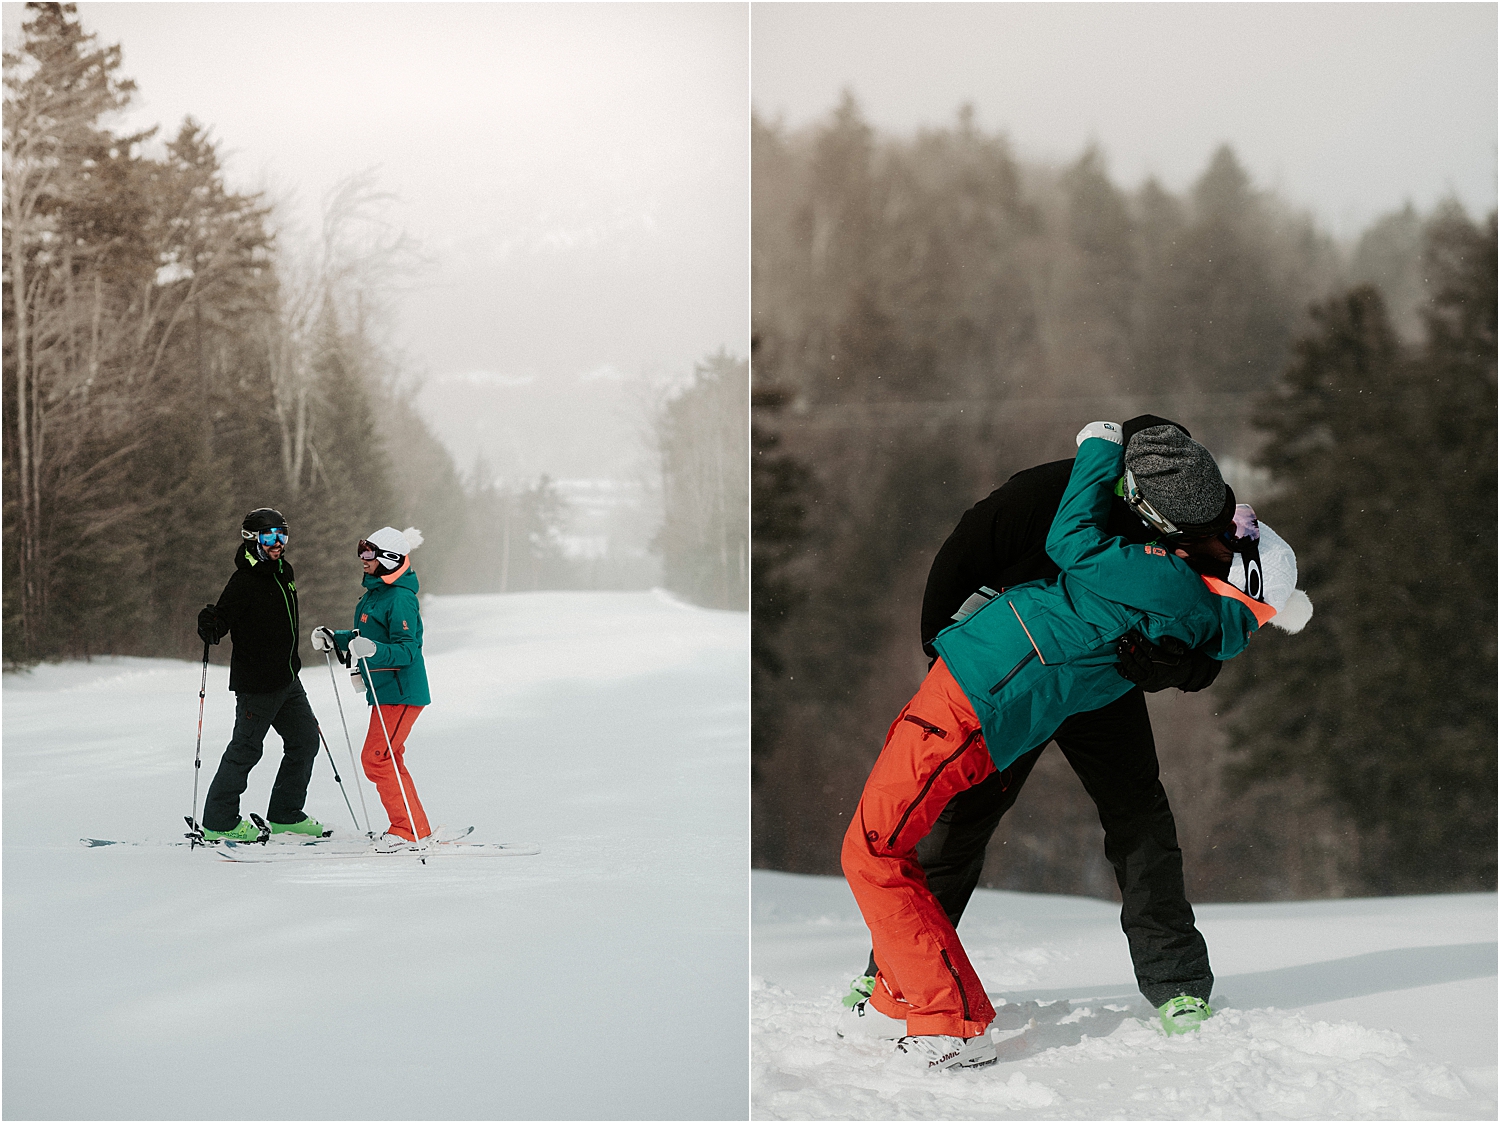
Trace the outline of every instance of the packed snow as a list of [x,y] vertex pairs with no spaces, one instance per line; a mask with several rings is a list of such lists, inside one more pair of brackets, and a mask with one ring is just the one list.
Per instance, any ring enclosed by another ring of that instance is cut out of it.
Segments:
[[1216,970],[1215,1015],[1195,1034],[1167,1039],[1136,989],[1116,904],[1090,899],[986,890],[976,891],[959,932],[997,1010],[998,1064],[979,1070],[915,1071],[884,1041],[837,1036],[842,994],[867,961],[868,933],[842,879],[756,871],[752,876],[752,1119],[1494,1119],[1496,1115],[1496,896],[1476,894],[1286,903],[1201,905],[1195,910]]
[[[745,1118],[748,1100],[748,615],[687,607],[660,593],[541,593],[424,598],[425,654],[433,699],[408,741],[407,762],[433,824],[475,825],[474,841],[540,843],[540,856],[484,859],[389,857],[241,865],[164,844],[181,836],[190,810],[201,663],[121,658],[46,666],[4,677],[4,1117],[36,1119]],[[234,722],[226,667],[209,668],[199,809]],[[357,814],[360,809],[328,670],[319,662],[301,674]],[[321,752],[306,810],[347,836],[356,828]],[[281,750],[273,732],[241,808],[263,814]],[[339,671],[338,684],[358,745],[369,712]],[[84,849],[82,835],[157,844]],[[361,779],[376,831],[386,824],[373,788]]]

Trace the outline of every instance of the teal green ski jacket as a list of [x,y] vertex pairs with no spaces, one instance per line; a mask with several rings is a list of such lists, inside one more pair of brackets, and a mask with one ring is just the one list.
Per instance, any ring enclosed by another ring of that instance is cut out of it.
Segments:
[[[431,704],[422,651],[422,623],[418,601],[419,582],[408,561],[396,575],[365,574],[362,581],[366,591],[355,609],[354,625],[359,634],[376,642],[376,653],[366,660],[370,673],[364,676],[368,704],[423,706]],[[336,647],[344,655],[355,630],[341,630],[334,632]]]
[[1209,645],[1213,657],[1224,661],[1241,652],[1272,611],[1226,582],[1201,576],[1163,545],[1130,543],[1104,533],[1115,484],[1123,473],[1123,447],[1109,440],[1090,436],[1080,445],[1064,496],[1047,537],[1046,552],[1062,570],[1058,576],[1011,587],[939,634],[932,642],[974,708],[996,767],[1001,770],[1025,753],[1046,743],[1065,717],[1101,707],[1129,692],[1133,685],[1116,671],[1116,643],[1128,630],[1136,629],[1154,642],[1171,635],[1192,648]]

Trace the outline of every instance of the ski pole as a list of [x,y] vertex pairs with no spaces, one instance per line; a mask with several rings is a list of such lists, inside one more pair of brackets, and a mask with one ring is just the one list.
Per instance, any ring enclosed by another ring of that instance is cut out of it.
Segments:
[[205,640],[204,646],[200,687],[200,708],[197,731],[197,743],[195,747],[194,777],[192,815],[189,821],[190,829],[190,849],[202,840],[201,830],[196,819],[198,782],[201,765],[201,747],[202,729],[206,696],[206,679],[209,662],[209,654],[210,644]]
[[374,707],[387,744],[389,757],[400,789],[410,828],[415,840],[416,832],[415,822],[401,777],[398,762],[394,754],[394,750],[388,730],[385,724],[368,666],[367,659],[361,658],[360,663],[374,703]]
[[352,809],[352,805],[347,797],[347,792],[338,773],[336,764],[324,736],[321,731],[321,726],[318,727],[319,736],[329,760],[335,780],[339,787],[354,822],[356,833],[359,829],[359,822]]
[[[365,832],[368,838],[374,839],[374,835],[369,823],[368,812],[362,788],[358,780],[358,772],[352,748],[352,743],[343,709],[336,678],[333,670],[331,652],[325,651],[325,657],[328,667],[336,701],[338,708],[351,762],[351,768],[356,770],[356,788],[360,798],[365,821]],[[356,830],[359,823],[356,819]]]

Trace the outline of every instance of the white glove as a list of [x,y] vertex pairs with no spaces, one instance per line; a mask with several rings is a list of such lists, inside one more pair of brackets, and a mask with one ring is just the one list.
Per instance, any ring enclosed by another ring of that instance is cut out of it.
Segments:
[[356,659],[367,659],[375,655],[377,647],[374,641],[362,636],[356,636],[349,641],[348,648],[349,653]]
[[314,649],[320,652],[329,652],[336,649],[333,632],[326,627],[320,625],[311,632],[311,643]]
[[1080,447],[1085,440],[1092,437],[1105,439],[1117,444],[1123,444],[1121,427],[1116,423],[1105,421],[1096,421],[1088,424],[1077,434],[1076,445]]

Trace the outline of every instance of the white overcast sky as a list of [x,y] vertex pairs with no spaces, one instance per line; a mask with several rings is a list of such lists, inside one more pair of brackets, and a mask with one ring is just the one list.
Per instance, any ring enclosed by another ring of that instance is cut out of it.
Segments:
[[1134,189],[1150,174],[1178,192],[1201,173],[1217,145],[1228,141],[1259,185],[1277,189],[1342,237],[1357,234],[1371,219],[1411,201],[1423,210],[1452,193],[1477,217],[1496,205],[1497,9],[1494,3],[1038,3],[960,4],[772,3],[752,6],[753,102],[758,114],[795,127],[826,116],[847,86],[873,125],[899,133],[952,122],[960,105],[972,102],[979,126],[1008,133],[1021,156],[1064,162],[1076,159],[1092,139],[1102,146],[1115,182]]
[[[1101,144],[1116,182],[1133,189],[1150,173],[1180,191],[1201,172],[1217,144],[1230,142],[1259,184],[1277,189],[1345,237],[1409,199],[1424,210],[1449,193],[1478,215],[1496,202],[1496,5],[1489,3],[594,4],[80,3],[83,24],[124,49],[124,71],[140,88],[125,126],[159,125],[169,134],[188,113],[213,130],[236,188],[269,190],[309,227],[325,192],[342,177],[370,168],[398,199],[389,216],[419,240],[431,264],[398,298],[393,329],[414,374],[427,376],[421,403],[464,467],[480,451],[510,474],[617,474],[632,440],[616,392],[622,377],[687,375],[695,361],[720,347],[745,354],[748,322],[748,108],[795,127],[827,116],[847,86],[875,126],[899,132],[948,122],[970,101],[983,128],[1007,132],[1023,157],[1072,161],[1091,140]],[[24,16],[21,4],[2,5],[8,44]]]
[[[218,138],[232,185],[296,199],[294,212],[311,226],[325,192],[346,175],[377,166],[379,185],[399,197],[389,216],[417,238],[432,265],[398,300],[396,335],[415,372],[448,391],[422,398],[450,442],[458,424],[461,467],[485,436],[526,412],[528,437],[539,452],[550,446],[539,427],[568,424],[570,408],[622,376],[687,376],[695,362],[722,347],[743,356],[748,349],[748,9],[738,4],[237,3],[79,3],[78,18],[104,42],[123,45],[122,74],[136,80],[139,94],[121,127],[160,124],[169,135],[189,113]],[[6,3],[4,21],[8,46],[24,18],[22,4]],[[525,457],[512,467],[571,474],[568,465]],[[596,409],[583,428],[610,420]]]

